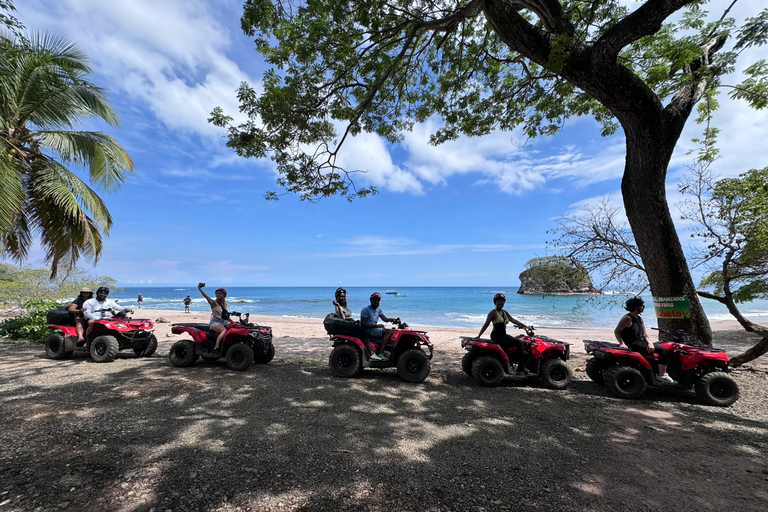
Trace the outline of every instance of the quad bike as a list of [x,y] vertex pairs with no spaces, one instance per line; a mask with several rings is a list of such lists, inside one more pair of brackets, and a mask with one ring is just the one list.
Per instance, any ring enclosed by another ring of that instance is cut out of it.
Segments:
[[[392,336],[382,351],[387,360],[371,360],[366,347],[362,340],[357,337],[339,334],[330,334],[330,339],[334,347],[329,358],[329,365],[334,374],[340,377],[353,377],[359,374],[365,366],[372,368],[383,368],[396,367],[398,375],[404,380],[408,382],[418,383],[424,381],[430,373],[430,361],[433,356],[433,347],[425,331],[419,331],[411,330],[406,323],[402,322],[398,318],[391,321],[396,324],[398,328],[392,330]],[[375,349],[378,345],[371,340],[371,344]]]
[[175,334],[188,333],[193,339],[183,339],[173,344],[169,353],[169,359],[174,366],[181,367],[192,366],[200,356],[205,360],[216,360],[224,356],[227,365],[231,370],[240,371],[247,369],[252,363],[267,364],[274,358],[275,350],[272,341],[272,328],[249,323],[249,313],[244,314],[232,311],[229,317],[238,316],[238,321],[225,325],[225,333],[221,346],[221,352],[212,354],[218,334],[211,330],[211,326],[206,323],[185,323],[173,324],[171,331]]
[[74,325],[62,325],[50,324],[49,327],[55,330],[48,337],[45,343],[46,356],[52,359],[67,359],[75,352],[88,352],[92,360],[96,362],[108,362],[113,361],[120,350],[132,349],[138,357],[149,357],[156,351],[158,343],[156,336],[152,333],[154,326],[150,319],[132,319],[119,315],[111,318],[93,320],[85,333],[85,343],[78,347],[76,329]]
[[[523,340],[526,357],[525,366],[529,370],[528,377],[539,377],[544,385],[552,389],[563,390],[570,384],[572,377],[571,371],[566,362],[570,355],[570,343],[557,340],[544,336],[535,335],[534,327],[525,328],[526,333],[516,338]],[[511,363],[510,354],[515,354],[517,348],[513,347],[506,351],[497,343],[489,339],[472,337],[461,337],[461,347],[468,351],[462,360],[462,370],[482,386],[493,387],[500,385],[506,374],[515,374],[513,367],[516,363]]]
[[642,354],[627,348],[620,348],[618,343],[584,340],[586,352],[594,357],[587,362],[586,371],[591,380],[600,384],[605,384],[614,395],[621,398],[636,398],[642,395],[647,386],[658,387],[666,389],[693,389],[701,402],[712,405],[726,407],[732,405],[739,397],[738,383],[728,374],[728,355],[724,350],[684,341],[686,333],[680,330],[675,333],[662,330],[671,339],[660,343],[669,350],[667,373],[678,383],[668,384],[659,381],[655,378],[658,366],[656,354]]

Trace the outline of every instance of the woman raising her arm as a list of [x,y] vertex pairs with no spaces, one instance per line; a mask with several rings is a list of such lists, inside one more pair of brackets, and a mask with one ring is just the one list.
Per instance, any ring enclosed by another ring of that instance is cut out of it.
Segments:
[[217,337],[214,349],[211,354],[221,354],[221,343],[225,333],[225,326],[231,322],[227,319],[228,313],[226,306],[226,299],[227,291],[223,288],[218,288],[215,292],[215,299],[213,299],[202,290],[206,283],[198,283],[198,289],[209,304],[211,308],[211,314],[210,325],[213,332],[217,333]]

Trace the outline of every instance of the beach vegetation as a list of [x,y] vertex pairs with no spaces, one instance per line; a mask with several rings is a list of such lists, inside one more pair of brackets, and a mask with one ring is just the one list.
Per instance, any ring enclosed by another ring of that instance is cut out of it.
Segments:
[[78,295],[80,289],[87,288],[95,290],[100,286],[107,286],[116,291],[117,281],[109,276],[99,276],[90,274],[87,270],[77,267],[65,267],[51,280],[50,275],[50,270],[46,268],[37,268],[21,267],[5,263],[0,263],[0,306],[7,308],[23,308],[23,304],[31,300],[40,300],[67,303]]
[[762,339],[746,352],[730,359],[732,365],[739,366],[768,352],[768,327],[748,320],[738,308],[738,304],[768,297],[768,168],[752,169],[734,178],[717,179],[710,169],[710,162],[703,162],[693,167],[691,173],[680,185],[680,191],[688,197],[683,209],[684,218],[695,221],[697,228],[692,234],[700,243],[695,249],[691,260],[708,271],[701,281],[698,295],[724,304],[730,313],[746,331],[758,334]]
[[[60,268],[72,267],[81,257],[95,263],[103,250],[102,234],[107,236],[113,221],[104,201],[97,192],[111,192],[120,188],[127,172],[133,172],[133,163],[128,154],[112,136],[98,131],[75,130],[75,126],[90,119],[102,120],[111,126],[118,126],[118,117],[108,103],[105,91],[87,80],[91,71],[87,57],[77,45],[67,39],[47,34],[20,35],[0,34],[0,255],[18,262],[25,261],[33,244],[38,243],[45,254],[45,261],[54,277]],[[83,170],[94,189],[77,174]]]
[[0,335],[13,340],[22,340],[37,343],[44,343],[51,331],[47,319],[47,312],[61,305],[54,301],[43,299],[33,299],[23,303],[23,313],[20,313],[14,317],[3,320],[0,324]]
[[[705,123],[718,106],[717,95],[725,84],[732,98],[743,100],[755,109],[768,105],[768,66],[765,61],[739,62],[746,49],[768,42],[768,8],[740,22],[729,16],[733,1],[713,1],[719,11],[710,16],[704,0],[647,0],[631,5],[614,0],[555,0],[528,2],[497,0],[414,1],[410,0],[313,0],[296,4],[287,0],[246,0],[241,25],[269,66],[258,89],[244,82],[236,92],[245,121],[237,123],[219,107],[212,111],[209,121],[226,130],[227,144],[243,157],[273,158],[279,175],[278,185],[308,201],[339,194],[350,199],[376,193],[374,188],[356,188],[354,173],[366,170],[341,167],[337,159],[346,141],[362,132],[374,133],[395,145],[414,124],[436,119],[443,121],[429,139],[435,145],[464,136],[484,136],[494,131],[519,129],[523,137],[553,135],[572,117],[592,116],[604,137],[623,129],[626,140],[626,156],[621,189],[626,213],[651,289],[659,295],[692,295],[691,318],[661,321],[666,329],[684,329],[708,343],[712,333],[701,306],[666,199],[666,169],[684,126],[694,112],[696,121]],[[723,84],[723,78],[734,71],[738,62],[746,77],[741,83]]]

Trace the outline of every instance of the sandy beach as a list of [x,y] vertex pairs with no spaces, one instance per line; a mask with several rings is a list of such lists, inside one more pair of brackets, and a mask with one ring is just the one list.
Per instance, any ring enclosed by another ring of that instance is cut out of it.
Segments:
[[[321,319],[257,315],[250,315],[251,322],[272,327],[276,350],[276,358],[288,361],[306,360],[325,361],[330,353],[330,345]],[[475,336],[479,330],[480,324],[475,328],[453,328],[410,325],[413,329],[426,331],[435,348],[436,355],[432,365],[439,368],[456,363],[464,353],[460,346],[460,336]],[[149,318],[155,322],[155,331],[159,341],[158,352],[165,355],[172,344],[184,336],[171,334],[171,327],[173,323],[194,322],[199,323],[208,322],[210,315],[204,312],[193,312],[186,314],[181,310],[135,310],[133,318]],[[613,330],[605,328],[593,329],[577,329],[546,327],[537,327],[537,333],[574,344],[572,348],[572,357],[576,369],[587,358],[582,341],[586,339],[613,341]],[[744,351],[756,343],[760,337],[745,331],[736,321],[716,321],[711,323],[713,332],[713,345],[726,349],[731,357]],[[764,356],[744,366],[768,370],[768,359]],[[509,329],[513,335],[523,331]],[[657,331],[649,331],[653,338]],[[157,322],[163,319],[168,322]]]

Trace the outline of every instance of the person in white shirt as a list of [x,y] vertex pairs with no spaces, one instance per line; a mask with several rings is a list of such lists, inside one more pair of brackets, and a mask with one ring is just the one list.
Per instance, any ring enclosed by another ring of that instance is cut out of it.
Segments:
[[134,311],[128,307],[120,306],[114,301],[107,299],[109,292],[109,288],[102,286],[96,291],[96,297],[88,300],[83,305],[83,314],[88,320],[89,326],[93,320],[102,319],[113,318],[113,310],[126,311],[133,313]]

